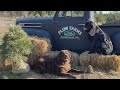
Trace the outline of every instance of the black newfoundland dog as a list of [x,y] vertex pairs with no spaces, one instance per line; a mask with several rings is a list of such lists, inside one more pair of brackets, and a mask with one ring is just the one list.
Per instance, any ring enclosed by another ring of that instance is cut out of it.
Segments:
[[87,21],[85,24],[84,29],[87,33],[88,31],[89,37],[90,41],[91,39],[90,53],[97,53],[101,54],[106,55],[112,54],[113,50],[113,45],[109,36],[98,26],[93,22],[91,21]]

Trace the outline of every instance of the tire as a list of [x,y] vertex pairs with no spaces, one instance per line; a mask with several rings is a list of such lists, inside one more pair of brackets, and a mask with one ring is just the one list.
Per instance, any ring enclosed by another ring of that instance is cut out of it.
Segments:
[[119,54],[120,56],[120,33],[118,33],[114,35],[111,40],[112,40],[114,49],[114,53],[117,54]]

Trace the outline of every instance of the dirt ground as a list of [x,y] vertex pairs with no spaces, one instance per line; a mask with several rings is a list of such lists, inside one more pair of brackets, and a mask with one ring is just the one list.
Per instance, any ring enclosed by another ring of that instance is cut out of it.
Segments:
[[[3,79],[69,79],[71,78],[65,77],[61,77],[54,75],[46,73],[47,74],[38,74],[32,71],[30,71],[30,73],[19,75],[14,75],[10,73],[6,72],[0,72],[0,78]],[[100,72],[94,72],[94,74],[79,74],[71,73],[74,75],[79,79],[120,79],[120,74],[115,72],[106,73]],[[10,24],[14,24],[15,22],[16,21],[4,19],[0,19],[0,37],[2,37],[7,30],[8,32],[8,29],[7,29]]]
[[10,24],[14,24],[15,22],[15,21],[8,19],[1,19],[0,17],[0,36],[1,38],[3,34],[7,31],[8,31],[8,27]]

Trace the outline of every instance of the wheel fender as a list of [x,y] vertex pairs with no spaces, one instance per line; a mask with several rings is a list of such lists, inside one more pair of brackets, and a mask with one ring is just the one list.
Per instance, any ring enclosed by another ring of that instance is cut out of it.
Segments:
[[23,28],[24,31],[30,36],[36,36],[42,38],[46,38],[50,40],[51,40],[51,36],[50,33],[46,30],[34,28]]

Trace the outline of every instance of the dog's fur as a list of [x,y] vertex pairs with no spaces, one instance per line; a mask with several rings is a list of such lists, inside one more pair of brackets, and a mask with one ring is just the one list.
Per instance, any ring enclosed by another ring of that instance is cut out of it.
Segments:
[[32,67],[32,69],[36,70],[40,73],[49,73],[56,74],[62,76],[67,76],[71,77],[75,79],[75,78],[77,78],[69,73],[70,71],[74,72],[83,73],[85,72],[81,71],[71,68],[70,61],[71,56],[68,50],[61,50],[55,59],[51,60],[47,60],[42,58],[35,63]]
[[89,39],[90,39],[92,43],[91,42],[90,53],[97,53],[101,54],[106,55],[112,54],[113,48],[112,42],[109,36],[104,32],[103,33],[103,29],[102,31],[101,28],[95,24],[95,23],[91,21],[87,21],[85,24],[84,31],[85,29],[87,33],[88,32],[89,34],[90,30],[94,29],[95,30],[95,34],[92,36],[89,35]]

